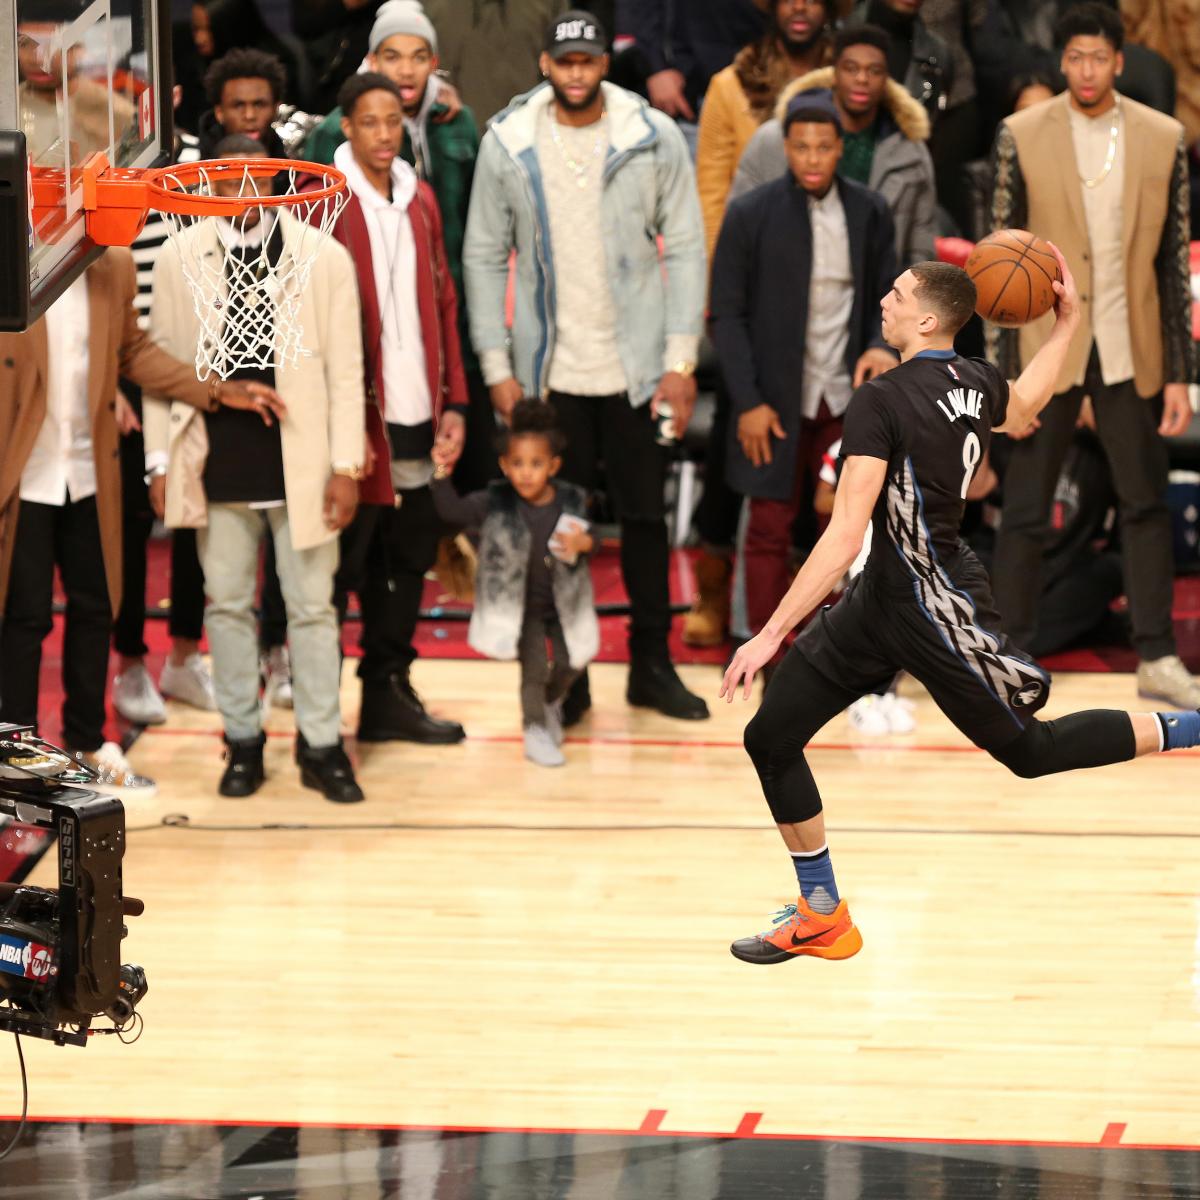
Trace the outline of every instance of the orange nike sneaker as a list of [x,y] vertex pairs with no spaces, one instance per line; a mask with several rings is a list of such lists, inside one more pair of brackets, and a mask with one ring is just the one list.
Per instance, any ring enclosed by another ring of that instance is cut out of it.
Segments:
[[849,958],[862,948],[862,936],[851,919],[846,901],[842,899],[833,913],[827,915],[814,912],[801,896],[795,905],[787,905],[775,914],[772,929],[756,936],[739,939],[731,945],[731,954],[743,961],[759,964],[772,964],[803,956],[808,956],[834,960]]

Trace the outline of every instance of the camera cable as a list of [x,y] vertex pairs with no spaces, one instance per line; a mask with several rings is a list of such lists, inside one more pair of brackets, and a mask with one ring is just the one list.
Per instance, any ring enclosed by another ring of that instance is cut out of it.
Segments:
[[6,1158],[17,1145],[25,1129],[28,1105],[28,1082],[23,1051],[19,1034],[14,1033],[14,1037],[20,1068],[22,1088],[22,1105],[21,1114],[16,1128],[8,1144],[0,1153],[0,1161]]

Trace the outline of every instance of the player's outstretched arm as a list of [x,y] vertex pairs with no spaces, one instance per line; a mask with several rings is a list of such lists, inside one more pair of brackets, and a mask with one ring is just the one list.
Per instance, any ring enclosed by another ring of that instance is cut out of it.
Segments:
[[1029,362],[1016,381],[1011,384],[1006,419],[1002,425],[995,427],[997,432],[1018,433],[1025,431],[1050,400],[1071,342],[1080,320],[1079,299],[1074,279],[1062,254],[1054,243],[1048,243],[1058,261],[1063,281],[1052,284],[1056,294],[1056,321],[1050,336]]
[[738,650],[725,674],[719,694],[731,703],[740,683],[744,681],[743,697],[748,700],[755,675],[774,658],[786,635],[827,596],[859,553],[886,475],[886,460],[857,454],[846,459],[836,491],[832,516],[829,524],[798,573],[790,588],[763,630]]

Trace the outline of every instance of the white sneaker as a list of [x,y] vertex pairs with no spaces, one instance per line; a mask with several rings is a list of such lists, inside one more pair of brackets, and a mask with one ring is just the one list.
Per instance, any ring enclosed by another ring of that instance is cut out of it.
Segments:
[[199,653],[193,653],[186,658],[183,664],[175,665],[168,660],[164,665],[160,677],[159,686],[164,695],[204,711],[214,711],[218,708],[210,671]]
[[526,759],[540,766],[549,767],[557,767],[565,765],[566,760],[562,752],[555,743],[549,730],[544,726],[532,724],[525,727],[524,734],[524,751]]
[[140,775],[135,772],[118,744],[106,741],[95,753],[77,751],[72,753],[72,757],[88,766],[99,774],[99,779],[90,785],[98,791],[107,792],[120,796],[122,792],[135,792],[139,798],[150,798],[156,793],[156,784],[152,779]]
[[884,698],[872,693],[859,698],[846,711],[851,728],[863,735],[873,737],[886,736],[892,732],[887,706],[883,703]]
[[287,645],[272,647],[260,660],[264,685],[263,702],[265,708],[280,707],[289,709],[293,707],[293,694],[289,652]]
[[913,701],[903,698],[893,692],[888,692],[878,698],[887,719],[890,733],[896,735],[910,734],[916,730],[916,722],[914,714],[915,706]]
[[113,679],[112,698],[114,707],[119,714],[132,724],[143,726],[161,724],[167,719],[163,700],[143,662],[139,660],[123,672],[117,674]]
[[1167,702],[1180,709],[1200,708],[1200,682],[1190,674],[1178,655],[1168,655],[1155,660],[1143,661],[1138,664],[1136,676],[1138,695],[1143,698]]

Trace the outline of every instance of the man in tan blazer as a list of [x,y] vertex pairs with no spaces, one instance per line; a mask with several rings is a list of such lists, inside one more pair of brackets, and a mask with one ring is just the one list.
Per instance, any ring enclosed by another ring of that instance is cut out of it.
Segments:
[[[1030,645],[1036,624],[1041,565],[1055,484],[1085,396],[1091,399],[1098,433],[1111,468],[1119,503],[1126,591],[1129,597],[1140,695],[1186,708],[1200,707],[1200,689],[1176,654],[1172,620],[1173,580],[1172,534],[1166,501],[1168,458],[1162,437],[1179,435],[1192,417],[1186,388],[1194,373],[1190,325],[1188,177],[1183,130],[1177,121],[1120,95],[1114,88],[1123,66],[1121,17],[1105,4],[1085,3],[1068,10],[1057,28],[1068,92],[1009,117],[999,128],[995,153],[994,228],[1021,227],[1058,244],[1078,280],[1083,316],[1048,407],[1015,444],[1005,481],[1005,500],[993,571],[996,601],[1008,633],[1019,646]],[[1052,315],[992,338],[1001,368],[1013,379],[1049,334]],[[1162,394],[1162,422],[1155,421],[1154,405]]]
[[111,248],[24,334],[0,334],[0,613],[0,721],[37,724],[41,644],[52,626],[52,575],[57,564],[68,600],[63,652],[63,740],[67,748],[98,770],[106,783],[124,787],[150,783],[133,774],[119,747],[103,737],[109,640],[121,589],[121,486],[115,405],[118,371],[141,386],[174,396],[184,408],[210,410],[222,403],[248,405],[253,399],[245,385],[198,381],[189,353],[173,357],[156,347],[137,325],[135,266],[128,250]]
[[[304,251],[314,258],[300,303],[301,353],[296,361],[282,361],[265,346],[262,357],[273,364],[249,375],[275,387],[283,400],[260,413],[205,416],[177,401],[168,407],[152,395],[143,401],[147,463],[153,475],[150,498],[172,528],[195,527],[209,602],[205,622],[212,657],[214,686],[225,729],[227,765],[217,790],[223,795],[242,798],[258,790],[264,779],[257,636],[253,609],[260,541],[270,535],[286,608],[293,669],[293,696],[301,783],[342,804],[363,799],[340,737],[339,682],[342,657],[332,588],[338,563],[338,533],[354,517],[365,454],[363,373],[358,291],[352,262],[344,247],[284,212],[256,207],[243,219],[198,222],[183,237],[200,243],[186,252],[219,262],[222,256],[265,254],[275,262]],[[162,249],[154,269],[151,332],[157,342],[175,354],[196,346],[201,324],[186,287],[179,245],[172,241]],[[235,275],[227,256],[224,266],[228,319],[235,320],[249,293],[227,283]],[[262,151],[236,134],[218,143],[217,154],[245,156]]]

